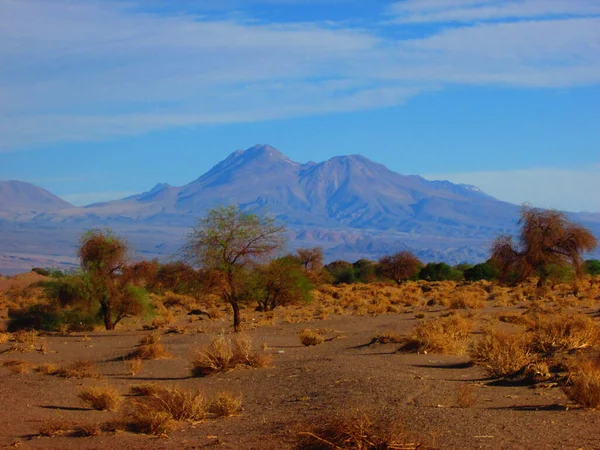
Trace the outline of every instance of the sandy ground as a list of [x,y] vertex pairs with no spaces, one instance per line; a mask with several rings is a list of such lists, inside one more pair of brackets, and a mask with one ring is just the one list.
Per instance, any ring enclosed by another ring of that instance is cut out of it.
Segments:
[[[412,314],[387,314],[373,317],[333,316],[325,320],[299,324],[277,323],[247,331],[258,351],[265,345],[273,360],[272,367],[257,369],[242,368],[201,378],[190,378],[190,358],[195,348],[208,342],[215,332],[229,329],[229,318],[183,324],[188,328],[188,334],[167,334],[161,339],[172,356],[166,359],[145,362],[141,371],[134,376],[128,375],[122,360],[148,332],[135,325],[117,331],[42,337],[48,352],[1,353],[0,363],[14,358],[35,364],[68,362],[82,359],[94,361],[102,372],[102,379],[66,379],[34,373],[14,374],[0,367],[0,446],[43,449],[191,449],[212,448],[235,449],[294,449],[299,434],[324,417],[353,408],[383,408],[401,422],[411,437],[430,448],[453,449],[600,449],[600,412],[580,409],[571,403],[559,388],[500,385],[492,381],[480,367],[469,365],[467,357],[399,353],[397,344],[367,345],[375,335],[384,331],[407,332],[417,323]],[[123,432],[88,438],[60,437],[37,437],[38,430],[45,421],[57,419],[79,423],[100,423],[110,420],[116,414],[87,409],[77,397],[80,387],[108,383],[126,395],[131,385],[149,381],[204,391],[209,394],[224,391],[243,394],[243,412],[238,416],[185,425],[165,439]],[[304,347],[298,342],[297,331],[307,327],[322,329],[331,340],[314,347]],[[471,385],[475,400],[473,407],[457,407],[457,395],[463,385]],[[0,353],[10,345],[1,344]]]

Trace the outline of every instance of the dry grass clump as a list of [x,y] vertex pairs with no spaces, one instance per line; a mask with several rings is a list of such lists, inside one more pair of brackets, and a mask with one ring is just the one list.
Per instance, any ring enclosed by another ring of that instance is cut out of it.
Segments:
[[80,360],[73,363],[67,366],[57,368],[53,373],[49,373],[50,375],[54,375],[65,378],[95,378],[100,377],[95,364],[91,361]]
[[485,307],[485,303],[484,299],[480,297],[476,294],[469,292],[465,292],[451,299],[448,306],[451,309],[480,309]]
[[297,333],[301,343],[305,346],[313,346],[321,344],[324,340],[324,336],[317,331],[306,328]]
[[202,348],[194,354],[192,361],[192,375],[197,377],[230,370],[240,365],[258,368],[268,366],[272,359],[267,355],[254,352],[251,347],[252,344],[250,339],[247,335],[239,334],[234,337],[233,340],[223,335],[218,335],[206,346]]
[[40,373],[44,375],[55,375],[58,370],[58,368],[55,364],[49,363],[44,363],[35,367],[34,370],[36,373]]
[[600,408],[600,356],[593,359],[587,358],[581,359],[570,368],[568,380],[563,389],[568,398],[577,403],[587,408],[591,408],[596,409]]
[[5,362],[1,365],[13,373],[18,374],[26,374],[30,373],[32,368],[31,364],[21,360],[10,360]]
[[458,390],[456,396],[456,405],[461,408],[469,408],[475,405],[476,401],[476,397],[472,386],[467,384],[462,384]]
[[144,337],[140,342],[137,349],[129,355],[129,359],[154,360],[168,357],[169,355],[161,341],[161,335],[156,331]]
[[485,368],[492,376],[500,378],[514,375],[530,363],[535,359],[532,349],[531,335],[527,333],[516,333],[512,334],[496,329],[489,329],[484,332],[483,338],[475,342],[471,350],[471,357],[477,362],[484,366]]
[[138,396],[149,396],[154,394],[158,392],[162,387],[155,383],[151,383],[147,382],[149,383],[144,383],[138,384],[131,386],[129,391],[131,395]]
[[60,436],[70,433],[73,429],[73,425],[70,423],[63,420],[52,419],[45,422],[41,425],[38,431],[39,436],[49,437],[53,437]]
[[167,387],[153,386],[152,389],[147,389],[141,398],[132,401],[130,411],[122,418],[123,427],[133,432],[162,436],[166,436],[174,431],[179,421],[187,421],[196,422],[205,419],[207,414],[207,403],[202,393]]
[[472,327],[472,320],[460,315],[452,315],[444,317],[440,317],[425,321],[420,322],[415,328],[412,334],[405,339],[405,342],[401,350],[415,350],[422,353],[434,352],[448,354],[460,355],[466,352],[468,345],[469,337]]
[[375,450],[418,449],[420,445],[411,441],[403,431],[399,423],[391,420],[395,416],[391,413],[374,415],[359,411],[354,411],[342,415],[331,417],[326,417],[319,421],[317,425],[310,427],[310,431],[299,432],[300,438],[296,448],[300,450]]
[[134,376],[142,369],[143,365],[143,361],[140,357],[136,357],[129,359],[125,359],[124,362],[126,368],[129,375]]
[[8,342],[11,338],[13,336],[9,333],[5,332],[0,332],[0,344],[4,344]]
[[541,315],[537,317],[533,330],[535,349],[540,352],[544,352],[579,349],[597,345],[600,341],[600,328],[596,322],[588,316],[581,314],[555,314],[551,315]]
[[215,417],[227,417],[232,416],[240,412],[242,408],[242,399],[241,395],[234,395],[226,392],[222,392],[208,402],[207,411]]
[[386,331],[376,336],[373,340],[373,343],[384,344],[393,343],[397,344],[405,342],[405,338],[401,335],[392,331]]
[[92,408],[103,411],[117,411],[122,403],[122,398],[116,389],[109,386],[96,386],[83,389],[77,396],[87,405]]

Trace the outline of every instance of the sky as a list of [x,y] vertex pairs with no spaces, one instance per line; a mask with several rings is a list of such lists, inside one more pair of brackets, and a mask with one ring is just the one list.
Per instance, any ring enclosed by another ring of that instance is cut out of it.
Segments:
[[600,211],[600,0],[174,0],[0,0],[0,180],[16,179],[37,184],[77,205],[118,198],[145,191],[161,181],[179,186],[193,181],[235,150],[268,143],[298,162],[321,161],[337,155],[361,154],[400,173],[471,184],[502,200],[573,211]]

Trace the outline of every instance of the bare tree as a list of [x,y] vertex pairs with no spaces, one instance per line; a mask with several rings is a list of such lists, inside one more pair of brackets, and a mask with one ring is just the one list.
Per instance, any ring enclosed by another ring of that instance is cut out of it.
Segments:
[[187,236],[186,243],[183,250],[187,257],[204,268],[216,270],[223,275],[222,298],[232,306],[235,332],[240,331],[240,304],[246,297],[244,290],[249,265],[264,260],[283,247],[285,226],[276,223],[274,219],[263,215],[245,213],[235,206],[226,206],[209,210],[206,216],[200,219],[196,225]]
[[379,259],[378,264],[378,271],[381,275],[394,281],[399,284],[418,274],[422,264],[420,260],[415,255],[408,251],[401,251],[394,254],[385,256]]
[[316,247],[312,248],[300,248],[296,250],[297,256],[305,271],[310,272],[316,271],[323,268],[323,258],[324,260],[323,249],[320,247]]
[[521,216],[519,222],[521,228],[518,242],[514,243],[510,236],[502,235],[495,240],[491,250],[491,259],[500,271],[500,278],[505,281],[520,282],[532,277],[538,277],[538,288],[543,287],[547,280],[551,278],[553,268],[572,267],[577,279],[582,273],[583,264],[582,257],[583,253],[595,249],[597,245],[597,239],[589,230],[582,226],[568,220],[564,213],[553,210],[541,210],[526,206],[521,209]]

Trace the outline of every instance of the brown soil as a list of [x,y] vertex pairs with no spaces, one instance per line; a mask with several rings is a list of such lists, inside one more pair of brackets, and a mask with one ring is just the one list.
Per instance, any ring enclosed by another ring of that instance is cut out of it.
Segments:
[[[121,358],[131,352],[142,337],[150,333],[132,322],[118,331],[84,334],[41,336],[48,352],[10,353],[0,354],[0,363],[16,358],[35,365],[43,363],[63,364],[83,359],[95,362],[102,375],[102,380],[68,379],[34,373],[16,374],[0,366],[0,446],[45,449],[161,449],[165,448],[188,449],[214,448],[233,449],[294,449],[299,433],[328,416],[355,408],[374,410],[382,408],[402,422],[413,442],[422,442],[426,448],[455,449],[600,449],[600,413],[579,408],[567,399],[560,388],[538,385],[534,388],[521,385],[503,386],[493,382],[479,366],[470,366],[468,357],[398,353],[398,344],[368,344],[376,334],[388,331],[407,334],[415,324],[414,315],[405,313],[363,317],[331,315],[328,319],[294,324],[276,320],[274,325],[264,325],[248,331],[257,351],[266,343],[266,352],[273,356],[272,367],[257,369],[243,368],[199,378],[190,378],[189,362],[196,347],[209,341],[216,332],[230,329],[230,317],[189,323],[184,315],[179,323],[187,329],[187,334],[163,334],[162,340],[172,357],[144,363],[140,372],[131,377]],[[130,386],[144,382],[202,390],[208,394],[229,391],[243,396],[243,412],[237,416],[183,425],[166,439],[124,432],[85,438],[63,437],[37,437],[40,426],[51,419],[81,424],[102,423],[116,417],[116,413],[88,410],[76,396],[82,387],[100,383],[113,385],[123,394],[127,394]],[[323,330],[327,339],[319,346],[303,347],[296,333],[306,327]],[[457,398],[464,385],[472,386],[473,406],[457,407]],[[0,352],[10,348],[7,343],[0,345]]]

